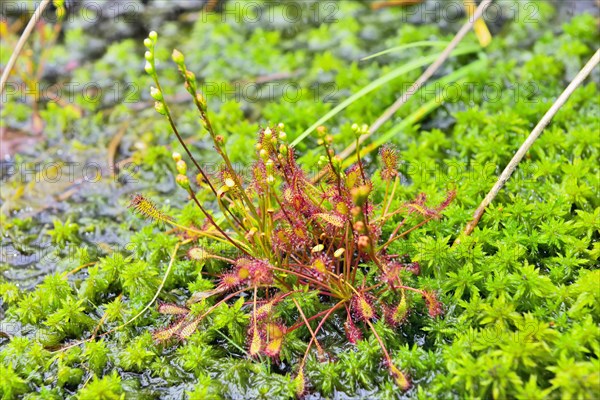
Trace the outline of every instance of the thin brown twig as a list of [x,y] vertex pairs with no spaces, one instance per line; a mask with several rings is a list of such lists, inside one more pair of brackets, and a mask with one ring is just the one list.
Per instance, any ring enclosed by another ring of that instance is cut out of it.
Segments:
[[38,7],[32,16],[30,20],[18,41],[16,46],[0,78],[0,94],[4,93],[3,92],[9,76],[15,64],[18,57],[29,37],[35,26],[41,17],[44,10],[50,2],[50,0],[43,0]]
[[[596,52],[557,99],[551,107],[542,118],[515,154],[500,176],[497,181],[476,210],[471,221],[466,226],[461,237],[471,234],[484,213],[487,206],[491,203],[510,177],[524,156],[552,119],[573,93],[582,83],[596,66],[600,63],[600,48]],[[455,240],[454,246],[460,242],[460,237]]]

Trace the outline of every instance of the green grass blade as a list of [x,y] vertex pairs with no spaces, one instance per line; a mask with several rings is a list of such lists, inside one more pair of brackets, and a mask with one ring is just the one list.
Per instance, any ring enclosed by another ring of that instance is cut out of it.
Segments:
[[[429,64],[436,60],[439,54],[435,53],[407,63],[403,65],[383,76],[375,80],[345,100],[327,113],[297,137],[290,145],[295,146],[298,144],[318,127],[336,115],[351,104],[372,91],[393,80],[411,71]],[[453,52],[453,56],[467,54],[476,52],[480,50],[480,46],[472,45],[474,46],[466,46],[458,48]]]
[[398,46],[387,49],[371,55],[365,57],[360,60],[362,61],[369,60],[389,53],[396,52],[411,48],[418,47],[428,47],[426,46],[438,47],[436,46],[442,47],[446,46],[450,42],[442,41],[418,41]]

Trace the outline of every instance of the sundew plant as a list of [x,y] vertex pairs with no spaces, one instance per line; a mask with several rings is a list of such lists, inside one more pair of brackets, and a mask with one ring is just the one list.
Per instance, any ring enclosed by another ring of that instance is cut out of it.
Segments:
[[[405,391],[410,385],[409,377],[394,364],[375,325],[379,324],[394,328],[404,323],[416,297],[422,297],[432,319],[442,314],[442,306],[433,290],[412,287],[412,276],[420,273],[419,265],[406,255],[389,253],[388,246],[433,219],[438,219],[455,195],[451,191],[440,205],[429,206],[424,193],[394,209],[390,208],[399,182],[397,150],[390,146],[381,147],[382,170],[377,171],[386,194],[377,202],[372,199],[373,185],[361,160],[358,145],[356,163],[347,169],[342,169],[342,161],[332,148],[333,136],[322,126],[318,128],[319,143],[324,153],[319,164],[326,172],[314,181],[297,163],[294,148],[287,143],[283,123],[261,129],[257,138],[250,182],[246,182],[234,168],[225,150],[225,138],[214,130],[207,114],[207,102],[200,91],[194,74],[186,68],[183,54],[174,49],[172,56],[198,111],[202,127],[207,130],[222,161],[218,180],[211,180],[180,136],[168,105],[163,96],[155,65],[156,32],[151,32],[145,43],[146,72],[153,77],[156,87],[150,88],[156,111],[166,117],[173,131],[195,168],[192,181],[188,178],[187,164],[179,153],[172,154],[178,174],[176,180],[207,219],[203,226],[182,226],[157,209],[153,203],[142,195],[135,196],[130,206],[141,215],[171,225],[189,244],[188,257],[199,260],[214,259],[224,262],[224,272],[217,274],[214,288],[194,295],[187,305],[201,303],[193,309],[166,303],[158,306],[161,313],[174,315],[174,323],[153,335],[155,339],[164,342],[174,339],[185,340],[207,321],[212,311],[228,301],[250,313],[246,336],[248,357],[267,356],[279,362],[289,336],[309,338],[304,353],[296,362],[295,392],[300,397],[306,390],[304,365],[314,346],[319,360],[332,362],[331,357],[318,338],[326,323],[339,313],[348,343],[357,344],[366,329],[375,337],[383,355],[383,363],[398,386]],[[224,218],[222,222],[217,221],[199,200],[198,191],[210,191]],[[215,241],[234,248],[238,255],[230,258],[208,252],[197,244]],[[393,216],[404,216],[388,237],[382,237],[382,228]],[[369,128],[355,124],[351,126],[357,141]],[[300,305],[299,297],[312,298]],[[293,351],[284,356],[292,361]],[[289,302],[295,307],[294,312],[289,311]]]

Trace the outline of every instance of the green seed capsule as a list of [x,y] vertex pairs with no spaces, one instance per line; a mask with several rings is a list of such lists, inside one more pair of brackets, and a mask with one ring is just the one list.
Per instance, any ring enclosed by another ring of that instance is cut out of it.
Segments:
[[174,49],[172,53],[172,59],[176,64],[180,65],[184,63],[184,55],[176,49]]
[[150,74],[148,75],[153,75],[155,71],[154,67],[150,62],[146,62],[145,66],[144,70],[145,68],[146,73]]
[[150,94],[152,98],[158,101],[162,101],[163,100],[163,96],[161,91],[158,89],[154,87],[151,87],[150,90]]
[[190,188],[190,185],[189,180],[187,177],[187,176],[179,174],[176,178],[176,181],[179,186],[187,190],[191,189]]
[[180,160],[176,162],[176,168],[178,173],[181,174],[185,175],[187,171],[187,166],[186,162],[180,159]]
[[156,101],[155,104],[155,109],[158,113],[162,115],[166,115],[166,108],[162,102]]

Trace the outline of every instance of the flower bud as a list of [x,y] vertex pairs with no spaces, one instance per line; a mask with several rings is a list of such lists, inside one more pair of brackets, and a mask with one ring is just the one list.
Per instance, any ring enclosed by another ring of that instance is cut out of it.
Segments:
[[287,135],[286,132],[282,131],[280,131],[279,134],[279,139],[283,141],[285,141],[287,139]]
[[180,65],[184,63],[184,56],[181,52],[176,49],[174,49],[172,53],[172,59],[176,64]]
[[156,31],[151,31],[148,36],[149,39],[154,43],[156,43],[158,36]]
[[268,139],[270,139],[272,136],[272,132],[270,128],[268,126],[264,131],[264,137]]
[[163,100],[163,96],[161,91],[158,89],[154,87],[151,87],[150,90],[150,94],[152,98],[158,101],[162,101]]
[[334,166],[335,167],[339,169],[341,168],[342,164],[342,160],[340,156],[336,155],[336,156],[332,158],[332,162]]
[[196,78],[194,73],[193,72],[188,70],[185,75],[186,80],[190,81],[191,82],[195,82]]
[[181,154],[177,152],[173,152],[172,155],[172,159],[176,162],[180,161],[182,158]]
[[362,221],[358,221],[354,223],[354,228],[357,232],[362,233],[364,233],[365,228],[365,224]]
[[202,110],[206,110],[206,106],[207,106],[206,100],[202,94],[203,93],[196,93],[196,100]]
[[265,161],[265,168],[268,175],[273,175],[274,171],[274,164],[273,160],[269,159]]
[[190,185],[189,180],[186,175],[178,174],[176,178],[176,183],[181,187],[187,190],[191,189],[190,188]]
[[149,38],[145,38],[143,42],[145,47],[149,49],[152,48],[153,44],[153,43]]
[[259,156],[264,160],[266,160],[269,156],[268,151],[264,149],[261,149],[259,152]]
[[153,58],[153,53],[150,51],[146,51],[144,55],[144,58],[149,62],[151,62]]
[[370,245],[370,241],[369,237],[365,235],[361,235],[358,239],[358,248],[362,251],[366,253],[370,252],[371,247]]
[[158,113],[162,115],[166,115],[167,111],[165,106],[162,102],[156,101],[155,104],[155,109]]
[[180,174],[185,175],[187,171],[187,166],[185,161],[180,159],[180,160],[176,162],[176,168],[178,173]]
[[154,67],[151,63],[147,61],[144,68],[147,74],[152,75],[153,75],[155,71]]

